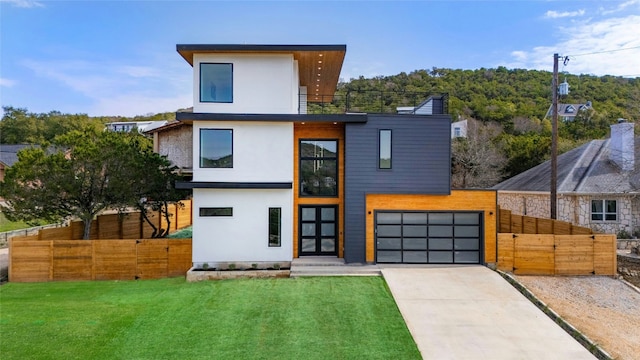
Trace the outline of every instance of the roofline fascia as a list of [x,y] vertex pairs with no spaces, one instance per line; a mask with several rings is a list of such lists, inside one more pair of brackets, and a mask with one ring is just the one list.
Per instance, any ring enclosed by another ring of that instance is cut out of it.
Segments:
[[350,123],[366,123],[368,115],[363,113],[353,114],[240,114],[218,113],[204,113],[182,112],[176,112],[176,120],[181,122],[198,121],[256,121],[287,122],[327,122]]

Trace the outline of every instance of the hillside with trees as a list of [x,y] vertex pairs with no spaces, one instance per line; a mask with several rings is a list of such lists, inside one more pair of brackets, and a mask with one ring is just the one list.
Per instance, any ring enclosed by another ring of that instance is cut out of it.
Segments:
[[[470,70],[435,68],[394,75],[369,78],[362,77],[339,83],[336,94],[321,105],[308,103],[309,112],[342,113],[349,109],[366,112],[394,112],[398,106],[415,106],[432,94],[448,94],[448,111],[454,120],[467,120],[472,122],[468,138],[452,141],[453,155],[452,163],[454,187],[486,187],[526,170],[548,159],[550,155],[551,123],[545,116],[551,104],[551,71],[498,68]],[[570,95],[559,98],[561,103],[585,103],[590,100],[594,110],[581,111],[574,121],[559,124],[559,152],[564,152],[592,139],[607,138],[610,125],[622,117],[635,122],[640,118],[640,78],[629,78],[606,76],[560,74],[560,82],[566,79],[570,86]],[[131,118],[119,117],[90,117],[85,114],[64,114],[54,111],[44,114],[31,113],[24,109],[4,106],[4,114],[0,123],[0,143],[7,144],[51,142],[55,136],[87,126],[102,129],[107,122],[161,120],[175,119],[175,113],[148,114]]]

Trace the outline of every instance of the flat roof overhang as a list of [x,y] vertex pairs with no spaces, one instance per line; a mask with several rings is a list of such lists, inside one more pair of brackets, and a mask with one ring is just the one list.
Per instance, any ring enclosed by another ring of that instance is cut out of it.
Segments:
[[[193,54],[225,54],[240,53],[244,54],[253,53],[292,54],[294,59],[298,61],[300,86],[307,86],[307,102],[322,102],[322,97],[331,96],[335,93],[346,51],[346,45],[252,45],[230,44],[176,44],[177,52],[193,67]],[[319,94],[318,100],[313,95]]]
[[325,122],[348,123],[367,123],[367,114],[363,113],[351,114],[265,114],[236,114],[208,113],[176,112],[176,120],[187,123],[191,123],[194,121],[260,121],[283,122]]

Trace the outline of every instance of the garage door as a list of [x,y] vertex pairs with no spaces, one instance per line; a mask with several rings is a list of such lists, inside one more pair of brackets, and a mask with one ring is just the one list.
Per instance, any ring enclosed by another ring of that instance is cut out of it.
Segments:
[[390,263],[477,264],[482,262],[482,212],[393,212],[377,211],[376,216],[376,263]]

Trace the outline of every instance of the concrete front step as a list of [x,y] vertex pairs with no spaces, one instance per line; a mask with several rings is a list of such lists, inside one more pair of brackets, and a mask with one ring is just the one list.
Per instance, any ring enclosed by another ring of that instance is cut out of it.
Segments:
[[317,276],[380,276],[381,272],[380,269],[374,267],[358,266],[306,266],[302,267],[291,267],[290,277]]
[[291,267],[297,266],[301,267],[312,266],[345,266],[345,262],[343,258],[332,257],[320,256],[312,256],[310,257],[306,257],[294,258],[291,263]]

